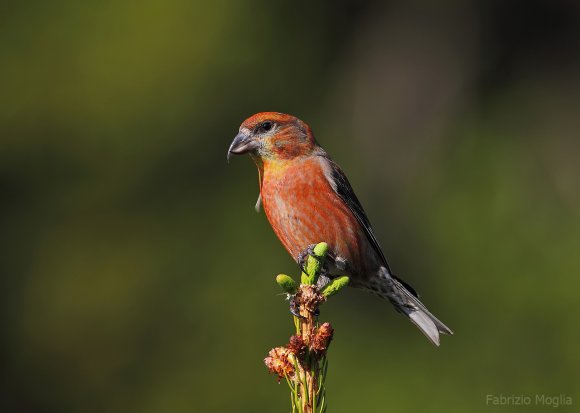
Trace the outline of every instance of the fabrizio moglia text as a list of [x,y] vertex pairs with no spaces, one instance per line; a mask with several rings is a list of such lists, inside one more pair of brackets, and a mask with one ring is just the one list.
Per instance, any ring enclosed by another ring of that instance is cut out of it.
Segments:
[[546,406],[555,408],[565,406],[570,406],[574,403],[572,397],[564,394],[555,395],[541,394],[486,394],[486,405],[491,406]]

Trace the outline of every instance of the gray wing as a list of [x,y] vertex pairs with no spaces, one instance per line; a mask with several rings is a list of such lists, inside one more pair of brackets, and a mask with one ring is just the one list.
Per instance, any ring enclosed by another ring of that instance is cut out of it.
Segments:
[[333,181],[331,185],[337,194],[341,199],[349,208],[363,229],[370,243],[375,251],[381,259],[386,269],[391,273],[389,266],[380,246],[375,236],[370,223],[363,208],[353,190],[346,176],[335,162],[329,159],[327,160],[331,168],[331,173]]

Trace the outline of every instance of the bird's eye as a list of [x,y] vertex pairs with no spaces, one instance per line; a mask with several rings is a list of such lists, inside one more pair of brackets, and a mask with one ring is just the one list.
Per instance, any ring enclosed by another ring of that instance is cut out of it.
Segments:
[[264,121],[266,122],[262,122],[259,127],[260,132],[266,132],[270,131],[273,127],[273,123],[269,121]]

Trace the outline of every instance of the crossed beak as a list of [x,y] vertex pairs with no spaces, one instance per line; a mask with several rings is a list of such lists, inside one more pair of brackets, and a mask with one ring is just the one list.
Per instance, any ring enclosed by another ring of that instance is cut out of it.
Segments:
[[242,154],[250,152],[258,148],[260,143],[255,138],[251,136],[249,131],[240,131],[236,136],[232,142],[229,148],[227,156],[227,160],[229,161],[231,154]]

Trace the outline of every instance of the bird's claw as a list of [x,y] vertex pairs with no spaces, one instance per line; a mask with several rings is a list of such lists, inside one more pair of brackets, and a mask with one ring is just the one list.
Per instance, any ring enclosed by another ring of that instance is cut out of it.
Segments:
[[314,252],[314,248],[315,248],[317,244],[311,244],[303,250],[298,256],[297,262],[303,272],[306,273],[306,270],[307,260],[309,256],[316,258],[316,256]]
[[289,306],[290,313],[294,316],[298,318],[302,319],[306,318],[300,314],[300,307],[298,303],[296,301],[296,296],[292,294],[289,298],[290,305]]
[[[308,257],[310,256],[316,259],[320,258],[314,253],[314,249],[318,244],[311,244],[298,254],[297,261],[299,266],[302,272],[306,273],[307,261]],[[320,270],[320,275],[327,275],[328,265],[336,265],[337,260],[336,256],[333,252],[329,250],[326,254],[324,262],[322,267]],[[342,263],[342,267],[344,267],[345,263]]]

